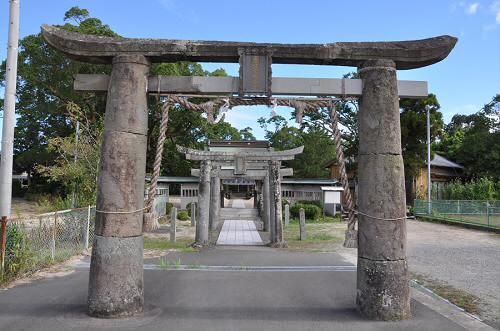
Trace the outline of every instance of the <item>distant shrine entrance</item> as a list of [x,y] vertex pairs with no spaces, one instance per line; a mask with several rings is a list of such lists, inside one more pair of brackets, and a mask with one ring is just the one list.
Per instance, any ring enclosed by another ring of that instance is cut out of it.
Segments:
[[[142,312],[144,306],[143,283],[143,226],[151,209],[149,200],[145,207],[143,200],[148,126],[147,93],[157,93],[166,97],[153,173],[152,186],[159,175],[163,145],[168,119],[168,109],[171,104],[180,104],[189,110],[205,112],[210,122],[219,107],[226,105],[228,109],[237,105],[283,105],[295,108],[297,119],[301,118],[305,109],[326,107],[330,110],[332,126],[338,131],[335,107],[336,99],[359,98],[358,199],[356,209],[351,199],[347,201],[349,216],[346,245],[358,247],[357,286],[357,309],[366,317],[378,320],[399,320],[411,317],[408,267],[406,257],[406,208],[398,98],[423,98],[428,95],[427,82],[398,81],[396,71],[429,66],[446,58],[456,44],[457,38],[448,36],[412,41],[384,42],[344,42],[328,44],[267,44],[236,42],[134,39],[83,35],[44,25],[42,29],[43,36],[50,45],[72,58],[80,61],[113,65],[111,75],[77,75],[74,89],[85,91],[107,91],[104,134],[101,156],[95,230],[90,271],[88,305],[88,314],[100,317],[128,316]],[[208,197],[212,171],[218,171],[218,162],[234,162],[236,169],[250,161],[266,162],[271,186],[280,176],[280,161],[298,151],[255,153],[236,155],[221,152],[205,153],[180,147],[187,157],[201,160],[199,197],[205,196],[197,211],[209,214],[213,208]],[[149,76],[152,62],[172,62],[176,61],[240,63],[239,77],[193,77]],[[271,67],[273,63],[353,66],[358,68],[358,79],[290,78],[273,77]],[[281,198],[280,189],[270,188],[268,203],[278,206]],[[282,223],[280,206],[270,215],[271,222],[279,228]],[[195,105],[189,101],[189,96],[213,97],[207,102]],[[339,162],[343,161],[340,137],[337,133],[335,140]],[[205,223],[196,234],[200,245],[205,243]],[[277,228],[274,238],[278,244],[283,240]],[[356,212],[358,219],[358,229],[354,229]]]

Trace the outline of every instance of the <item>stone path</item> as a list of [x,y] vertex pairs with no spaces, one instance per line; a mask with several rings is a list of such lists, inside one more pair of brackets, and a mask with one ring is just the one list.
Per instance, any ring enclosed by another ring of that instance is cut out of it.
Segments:
[[232,200],[232,208],[246,208],[244,200],[240,199],[236,199]]
[[[250,220],[234,220],[225,220],[220,233],[217,241],[217,245],[246,245],[250,246],[259,245],[263,245],[263,242],[258,232],[254,222]],[[244,200],[240,199],[232,200],[232,208],[245,209],[245,205]]]
[[263,245],[263,242],[257,230],[254,222],[249,220],[225,220],[217,241],[217,245]]

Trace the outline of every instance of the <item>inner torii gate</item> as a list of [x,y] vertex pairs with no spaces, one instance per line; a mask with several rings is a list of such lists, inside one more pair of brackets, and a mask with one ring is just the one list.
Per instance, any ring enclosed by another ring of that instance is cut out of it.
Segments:
[[[281,162],[287,160],[293,160],[296,155],[303,152],[303,146],[294,149],[282,151],[256,151],[233,153],[234,152],[203,151],[177,146],[178,151],[185,154],[186,159],[201,161],[199,176],[198,215],[198,220],[196,226],[196,235],[195,242],[199,245],[206,245],[209,240],[209,230],[213,230],[218,216],[220,204],[220,180],[224,175],[222,166],[234,165],[234,169],[228,177],[240,176],[245,178],[262,179],[264,183],[263,192],[264,206],[263,210],[264,228],[270,230],[270,239],[272,247],[280,247],[284,246],[281,200],[281,177],[290,170],[281,169]],[[261,167],[264,169],[249,169],[253,164]]]
[[[48,43],[71,58],[85,62],[113,64],[111,77],[99,75],[77,76],[75,84],[76,90],[107,91],[104,137],[101,154],[96,224],[90,271],[88,306],[89,315],[103,317],[115,317],[132,315],[143,311],[143,240],[142,233],[144,204],[143,200],[148,122],[147,93],[209,95],[234,95],[267,98],[277,95],[360,97],[359,124],[360,146],[358,160],[359,187],[358,200],[359,230],[358,241],[357,301],[359,311],[368,318],[388,320],[405,319],[411,317],[408,270],[406,256],[405,194],[398,97],[427,97],[426,82],[397,81],[396,71],[427,66],[445,59],[456,44],[457,38],[445,36],[413,41],[383,42],[347,42],[328,44],[269,44],[211,41],[161,40],[118,38],[83,35],[44,25],[42,29],[43,36]],[[214,62],[240,62],[240,77],[149,77],[151,62],[172,62],[177,61]],[[355,66],[361,79],[312,79],[271,77],[271,63]]]

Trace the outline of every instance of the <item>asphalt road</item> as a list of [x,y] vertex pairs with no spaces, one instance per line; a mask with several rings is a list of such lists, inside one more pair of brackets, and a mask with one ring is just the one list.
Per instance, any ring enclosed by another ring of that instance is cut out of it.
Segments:
[[[374,322],[363,318],[355,311],[355,271],[267,271],[145,270],[145,299],[147,306],[144,316],[120,320],[91,318],[84,314],[88,280],[88,269],[83,267],[64,277],[38,280],[0,292],[0,330],[89,330],[114,328],[124,330],[298,330],[463,330],[462,327],[420,303],[412,299],[413,318],[407,321],[395,322]],[[296,266],[349,265],[335,253],[320,254],[316,253],[296,253],[262,248],[257,250],[227,249],[215,249],[197,253],[172,253],[167,259],[180,259],[182,264],[217,265],[292,265]]]

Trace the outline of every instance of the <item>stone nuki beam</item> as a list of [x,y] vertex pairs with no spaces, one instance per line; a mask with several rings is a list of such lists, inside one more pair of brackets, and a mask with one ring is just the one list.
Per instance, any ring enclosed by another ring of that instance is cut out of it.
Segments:
[[[241,178],[255,180],[260,180],[265,178],[268,173],[268,169],[262,169],[258,170],[254,169],[250,170],[248,168],[246,174],[242,175],[235,175],[233,169],[223,169],[219,171],[218,177],[221,179],[226,179]],[[282,177],[293,176],[293,168],[281,168],[280,171],[280,176]],[[191,169],[191,176],[199,177],[200,173],[200,169]]]
[[394,61],[396,69],[411,69],[427,66],[440,61],[448,55],[457,42],[457,38],[450,36],[443,36],[411,41],[375,42],[342,42],[322,44],[289,44],[213,41],[177,40],[145,39],[107,37],[81,34],[64,30],[50,25],[42,25],[42,36],[49,44],[73,59],[95,63],[111,63],[113,57],[124,54],[131,55],[142,55],[149,58],[153,62],[173,62],[182,61],[239,63],[241,53],[248,53],[264,55],[271,55],[273,63],[296,64],[333,65],[360,67],[366,60],[375,59],[386,59]]
[[301,146],[293,149],[282,151],[273,151],[251,152],[242,152],[238,153],[220,152],[196,150],[177,145],[177,150],[185,155],[187,160],[197,160],[204,161],[202,160],[221,161],[234,161],[236,157],[244,157],[246,161],[262,161],[266,160],[271,161],[294,160],[295,155],[302,153],[304,146]]
[[[152,93],[169,94],[178,94],[237,95],[239,91],[239,77],[213,77],[191,76],[150,76],[148,80],[148,92]],[[361,96],[362,92],[362,79],[300,78],[272,77],[272,95],[326,96],[353,97]],[[109,76],[104,74],[77,74],[74,78],[74,89],[80,91],[106,91],[109,83]],[[427,82],[423,81],[416,81],[398,80],[398,95],[402,98],[424,98],[428,96],[428,89]]]

